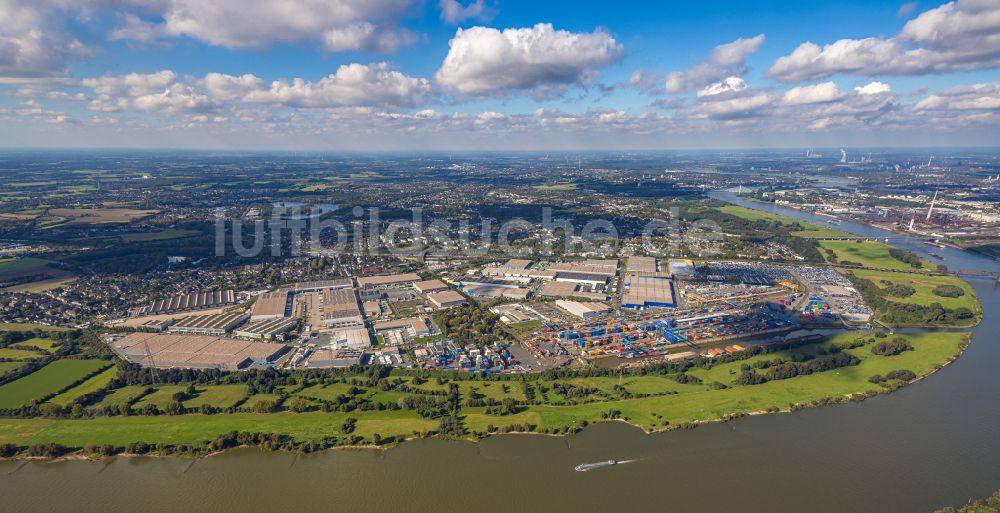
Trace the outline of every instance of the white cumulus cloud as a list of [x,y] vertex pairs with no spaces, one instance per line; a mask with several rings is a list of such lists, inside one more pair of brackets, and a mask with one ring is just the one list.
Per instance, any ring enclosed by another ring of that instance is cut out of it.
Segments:
[[782,97],[782,103],[786,105],[806,105],[832,102],[843,98],[843,94],[834,82],[826,82],[814,85],[795,87],[785,92]]
[[558,88],[576,84],[590,84],[595,80],[599,69],[620,60],[624,49],[612,36],[600,29],[590,33],[575,33],[563,30],[555,30],[551,24],[540,23],[530,28],[509,28],[502,31],[485,27],[460,28],[449,44],[450,49],[441,67],[436,74],[437,82],[449,89],[466,94],[481,94],[533,89]]
[[751,38],[742,38],[715,47],[705,60],[686,71],[669,73],[666,80],[666,88],[668,93],[677,93],[699,89],[732,76],[743,76],[746,72],[746,57],[758,50],[765,39],[764,33]]
[[440,0],[441,18],[445,21],[452,24],[459,24],[472,19],[484,22],[489,22],[497,13],[495,7],[488,6],[484,0],[475,0],[464,5],[457,0]]
[[358,63],[340,66],[335,73],[313,82],[297,78],[290,81],[274,81],[267,85],[260,79],[253,75],[234,76],[215,73],[207,74],[204,80],[205,87],[212,96],[221,100],[238,100],[248,103],[265,103],[307,108],[323,108],[347,106],[373,106],[380,105],[411,106],[421,103],[424,96],[430,92],[430,84],[426,79],[411,77],[389,67],[387,62],[366,65]]
[[723,99],[701,102],[696,109],[694,114],[696,118],[707,118],[719,120],[730,120],[754,117],[760,115],[763,108],[773,104],[775,98],[764,92],[750,94]]
[[874,37],[859,39],[843,39],[821,46],[811,42],[802,43],[791,54],[778,58],[767,72],[769,77],[785,81],[804,81],[821,79],[840,73],[867,76],[884,74],[901,75],[915,75],[973,69],[987,69],[1000,65],[1000,3],[995,0],[957,0],[927,11],[907,23],[898,36],[892,38]]
[[915,110],[1000,110],[1000,83],[984,83],[965,86],[952,87],[938,92],[919,101],[915,106]]
[[874,81],[862,86],[853,88],[858,94],[865,95],[871,95],[887,93],[891,92],[891,88],[890,85],[879,81]]
[[137,73],[132,73],[121,75],[107,75],[84,79],[80,82],[82,86],[92,89],[96,94],[111,95],[124,94],[134,97],[160,92],[176,81],[178,75],[170,70],[160,70],[162,71],[147,74]]
[[78,39],[70,36],[63,29],[63,13],[77,9],[71,1],[17,0],[0,0],[0,82],[18,82],[33,79],[65,76],[70,62],[88,55],[90,50]]
[[125,13],[124,23],[111,33],[111,38],[144,41],[163,38],[187,36],[209,44],[234,48],[265,47],[274,43],[313,40],[321,42],[328,50],[390,51],[415,39],[411,33],[395,28],[394,21],[409,12],[413,6],[412,0],[188,0],[130,0],[130,5],[158,18],[153,21],[145,21],[132,13]]
[[697,95],[699,98],[730,93],[736,93],[748,89],[748,84],[741,77],[728,77],[720,82],[709,85],[698,91]]

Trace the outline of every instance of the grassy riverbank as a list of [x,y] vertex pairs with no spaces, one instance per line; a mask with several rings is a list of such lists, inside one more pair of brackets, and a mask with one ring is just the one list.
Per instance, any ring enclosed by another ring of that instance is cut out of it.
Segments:
[[798,224],[804,229],[792,233],[792,235],[804,238],[824,238],[831,237],[835,238],[846,237],[856,237],[855,235],[837,229],[797,220],[777,214],[752,209],[736,205],[726,205],[718,208],[718,210],[724,213],[737,216],[750,221],[765,221],[787,226]]
[[[463,405],[460,414],[464,430],[471,435],[509,426],[540,432],[554,433],[573,430],[583,424],[615,417],[651,431],[766,411],[776,411],[879,393],[902,385],[902,381],[882,385],[869,380],[873,376],[906,369],[919,379],[958,356],[969,337],[964,333],[928,333],[902,335],[910,349],[893,356],[874,355],[872,347],[887,338],[853,334],[833,336],[822,342],[719,364],[692,367],[681,380],[680,373],[615,377],[577,377],[525,376],[524,381],[480,381],[445,375],[420,382],[408,375],[397,376],[407,385],[393,390],[352,386],[339,382],[289,388],[275,413],[232,412],[211,414],[189,413],[173,415],[119,415],[77,419],[59,418],[0,418],[0,443],[22,447],[50,443],[76,448],[91,444],[123,447],[132,442],[172,445],[205,443],[227,432],[242,431],[284,434],[300,442],[345,436],[344,423],[356,419],[350,433],[356,444],[371,444],[374,440],[391,441],[437,431],[441,422],[436,418],[425,418],[412,409],[373,409],[379,404],[398,403],[426,392],[447,390],[451,384],[458,384]],[[738,384],[748,365],[763,375],[777,362],[807,362],[840,352],[857,357],[856,364],[758,384]],[[298,398],[318,403],[350,392],[373,407],[367,410],[294,412],[287,406]],[[197,397],[228,402],[242,389],[232,385],[199,385],[190,405],[201,404]],[[469,400],[479,397],[518,404],[504,416],[483,406],[469,406]],[[113,391],[104,400],[118,399]]]

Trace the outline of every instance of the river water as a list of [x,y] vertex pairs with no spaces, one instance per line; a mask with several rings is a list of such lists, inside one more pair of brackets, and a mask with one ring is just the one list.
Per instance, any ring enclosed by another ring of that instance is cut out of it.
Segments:
[[[568,438],[522,435],[496,436],[477,443],[418,439],[386,451],[336,450],[306,456],[244,449],[201,460],[138,458],[116,458],[103,463],[80,461],[29,463],[11,461],[0,463],[0,512],[154,513],[159,512],[417,512],[520,511],[573,512],[606,511],[701,512],[918,513],[988,495],[1000,487],[1000,316],[1000,290],[991,279],[971,279],[987,313],[963,357],[924,380],[896,392],[865,401],[701,426],[696,429],[648,435],[624,424],[599,424]],[[1000,264],[959,250],[931,248],[918,241],[894,240],[893,244],[926,256],[930,248],[952,269],[1000,271]],[[800,212],[747,202],[727,193],[713,193],[714,197],[816,223],[825,219]],[[573,471],[575,464],[613,459],[637,461],[584,473]],[[897,236],[873,228],[846,222],[838,228],[869,237]]]

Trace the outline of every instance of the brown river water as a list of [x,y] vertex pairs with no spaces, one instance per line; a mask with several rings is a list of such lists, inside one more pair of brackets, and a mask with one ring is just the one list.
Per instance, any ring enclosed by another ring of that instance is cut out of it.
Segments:
[[[477,443],[428,439],[411,441],[388,450],[347,449],[308,455],[242,449],[203,459],[116,458],[106,461],[0,462],[0,512],[154,513],[159,512],[465,512],[472,511],[581,512],[602,511],[700,512],[921,513],[987,495],[1000,487],[1000,290],[991,278],[972,279],[987,312],[964,356],[930,377],[896,392],[864,401],[700,426],[695,429],[653,434],[619,423],[595,425],[571,437],[512,435],[492,437]],[[1000,264],[959,251],[935,249],[952,269],[997,270]],[[637,461],[587,472],[574,472],[575,465],[612,459]],[[897,245],[926,255],[918,241],[904,241]],[[851,224],[840,228],[868,235],[871,228]]]

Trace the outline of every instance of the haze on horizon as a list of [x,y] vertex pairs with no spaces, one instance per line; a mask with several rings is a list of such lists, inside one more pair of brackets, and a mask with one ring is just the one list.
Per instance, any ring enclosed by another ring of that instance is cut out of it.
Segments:
[[850,0],[842,2],[771,2],[765,9],[748,2],[615,2],[525,2],[485,0],[213,0],[0,0],[0,148],[159,148],[394,151],[443,150],[718,149],[820,147],[996,147],[1000,132],[1000,1],[962,0],[930,3]]

